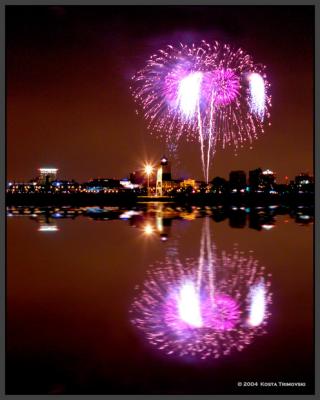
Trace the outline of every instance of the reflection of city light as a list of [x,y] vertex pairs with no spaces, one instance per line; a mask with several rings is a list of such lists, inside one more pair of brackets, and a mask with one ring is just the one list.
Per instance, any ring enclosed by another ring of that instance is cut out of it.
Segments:
[[135,211],[133,210],[130,210],[126,211],[119,215],[119,218],[122,219],[129,219],[133,216],[136,215],[140,215],[140,212]]
[[261,227],[266,230],[270,230],[274,228],[275,226],[276,225],[266,224],[262,224]]
[[144,227],[144,233],[147,235],[151,235],[153,232],[154,231],[152,225],[150,224],[146,224]]
[[263,283],[262,282],[256,285],[255,285],[251,288],[250,295],[250,312],[248,320],[249,325],[254,327],[260,325],[263,321],[265,315],[266,301],[265,297],[266,293],[265,288]]
[[158,232],[162,232],[163,230],[163,218],[158,216],[156,218],[156,224]]
[[55,225],[44,225],[39,227],[38,231],[45,232],[54,232],[58,231],[58,227]]
[[310,216],[308,215],[300,215],[299,218],[305,220],[309,220],[310,218]]
[[59,218],[62,217],[62,214],[57,212],[51,215],[55,218]]

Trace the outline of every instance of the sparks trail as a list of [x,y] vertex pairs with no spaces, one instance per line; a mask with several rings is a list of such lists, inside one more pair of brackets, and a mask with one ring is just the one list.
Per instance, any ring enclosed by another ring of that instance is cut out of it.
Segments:
[[151,56],[144,67],[133,76],[133,84],[131,88],[134,99],[141,107],[143,114],[147,121],[150,132],[165,137],[168,142],[178,142],[181,137],[188,139],[197,138],[200,144],[201,160],[204,178],[208,183],[211,161],[219,144],[223,148],[227,145],[233,145],[236,149],[246,142],[252,143],[264,129],[265,121],[270,118],[271,97],[269,93],[270,86],[265,73],[265,66],[254,63],[252,57],[242,49],[234,50],[228,45],[215,42],[211,45],[203,40],[199,46],[190,46],[182,44],[176,47],[169,45]]

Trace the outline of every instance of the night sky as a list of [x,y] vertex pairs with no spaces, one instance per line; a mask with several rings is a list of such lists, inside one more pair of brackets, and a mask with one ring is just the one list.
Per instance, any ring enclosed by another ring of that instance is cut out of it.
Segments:
[[[158,161],[166,150],[164,141],[148,134],[145,119],[135,113],[135,106],[129,90],[131,76],[144,65],[148,57],[166,44],[195,43],[203,39],[207,41],[218,40],[243,48],[251,54],[256,62],[266,63],[268,77],[272,85],[271,127],[266,127],[264,135],[254,142],[252,151],[247,145],[234,156],[234,150],[217,150],[210,176],[228,177],[229,170],[240,169],[269,168],[276,172],[279,183],[287,175],[292,178],[301,171],[313,172],[313,89],[314,12],[312,6],[258,6],[254,7],[236,6],[121,6],[117,7],[105,6],[6,6],[7,151],[7,179],[19,181],[28,180],[37,175],[37,169],[42,166],[59,167],[61,178],[72,178],[82,181],[95,177],[124,177],[148,160]],[[174,177],[192,177],[202,179],[199,144],[181,143],[174,164]]]

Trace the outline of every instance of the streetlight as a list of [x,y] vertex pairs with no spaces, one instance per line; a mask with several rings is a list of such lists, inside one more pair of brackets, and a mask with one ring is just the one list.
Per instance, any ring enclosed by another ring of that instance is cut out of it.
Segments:
[[153,167],[149,164],[148,163],[145,167],[145,172],[147,176],[147,193],[149,196],[149,183],[150,175],[151,175],[153,171]]
[[145,234],[149,236],[150,235],[153,233],[153,228],[151,224],[147,223],[144,227],[143,229]]

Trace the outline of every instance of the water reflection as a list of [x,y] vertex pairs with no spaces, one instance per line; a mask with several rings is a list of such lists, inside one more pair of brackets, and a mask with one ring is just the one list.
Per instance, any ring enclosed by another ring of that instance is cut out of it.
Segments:
[[265,327],[270,316],[269,307],[273,297],[270,291],[271,277],[254,257],[252,252],[246,254],[234,246],[232,253],[218,250],[212,240],[210,229],[210,218],[203,219],[199,258],[181,260],[177,254],[177,249],[168,254],[164,262],[159,262],[151,266],[142,287],[136,286],[137,293],[130,310],[132,323],[143,332],[148,342],[168,355],[197,359],[216,358],[227,355],[233,350],[240,351],[250,344],[256,336],[265,333]]
[[85,217],[97,221],[108,221],[118,219],[128,223],[130,226],[135,227],[143,231],[145,235],[150,236],[157,235],[161,241],[167,241],[170,236],[172,221],[176,219],[191,220],[207,216],[217,223],[221,222],[228,219],[230,227],[240,229],[247,227],[259,231],[269,231],[277,226],[277,215],[286,215],[289,217],[283,221],[286,223],[291,220],[301,225],[313,224],[314,220],[314,211],[313,207],[307,206],[300,206],[293,208],[282,206],[236,207],[238,206],[225,207],[221,206],[215,207],[187,207],[183,208],[172,204],[158,203],[148,203],[139,205],[132,209],[127,209],[119,207],[21,207],[7,207],[7,217],[24,216],[30,218],[39,224],[38,230],[42,232],[55,232],[59,230],[58,223],[59,219]]

